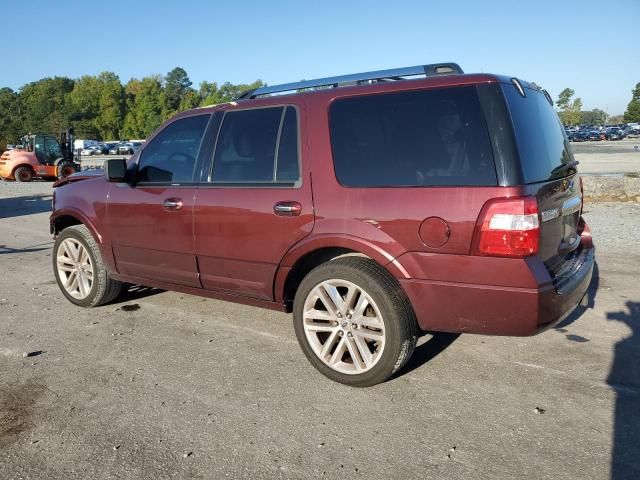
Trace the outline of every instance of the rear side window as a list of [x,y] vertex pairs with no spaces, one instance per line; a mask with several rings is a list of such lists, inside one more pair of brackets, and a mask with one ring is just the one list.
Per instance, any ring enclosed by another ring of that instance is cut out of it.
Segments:
[[227,112],[224,117],[215,150],[212,177],[213,182],[232,183],[291,183],[299,180],[298,141],[297,113],[295,107],[271,107],[248,110]]
[[534,183],[564,176],[573,171],[563,167],[574,160],[560,120],[556,112],[545,96],[543,92],[525,88],[526,96],[522,96],[512,84],[506,84],[502,86],[507,102],[514,128],[525,183]]
[[210,115],[198,115],[177,120],[171,123],[155,136],[143,150],[139,163],[139,181],[155,183],[176,183],[192,181],[194,169],[201,141]]
[[487,128],[475,87],[456,87],[348,98],[335,101],[330,108],[330,128],[334,165],[337,178],[342,185],[353,187],[439,186],[471,185],[476,186],[497,186],[497,180]]

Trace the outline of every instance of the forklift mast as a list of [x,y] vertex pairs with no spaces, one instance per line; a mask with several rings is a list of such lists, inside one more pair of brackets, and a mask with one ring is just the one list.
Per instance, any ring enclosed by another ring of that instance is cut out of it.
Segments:
[[74,132],[73,128],[68,128],[67,130],[60,133],[60,145],[63,155],[64,159],[67,161],[74,161]]

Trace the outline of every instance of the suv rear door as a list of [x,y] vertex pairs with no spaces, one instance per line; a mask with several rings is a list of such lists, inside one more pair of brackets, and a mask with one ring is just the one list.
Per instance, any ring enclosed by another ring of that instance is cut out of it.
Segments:
[[567,138],[558,116],[549,100],[543,91],[525,87],[522,94],[513,84],[503,84],[503,89],[512,121],[518,150],[522,177],[527,193],[536,196],[540,215],[540,237],[539,254],[553,277],[562,271],[565,263],[574,257],[580,244],[580,217],[582,209],[582,192],[574,158]]
[[273,299],[273,281],[278,265],[290,247],[309,234],[313,228],[314,218],[310,178],[302,160],[306,154],[306,142],[301,140],[300,131],[304,132],[304,104],[296,99],[296,105],[279,105],[248,109],[232,108],[216,116],[215,144],[209,146],[207,156],[213,160],[203,169],[202,178],[196,193],[194,216],[195,248],[202,286],[206,289],[219,290],[264,299]]

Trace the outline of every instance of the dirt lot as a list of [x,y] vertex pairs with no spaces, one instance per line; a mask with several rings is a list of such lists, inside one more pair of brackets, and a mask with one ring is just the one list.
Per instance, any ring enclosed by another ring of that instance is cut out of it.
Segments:
[[0,184],[0,478],[380,478],[603,479],[614,473],[616,479],[640,479],[640,247],[637,241],[640,207],[635,204],[589,204],[586,215],[597,243],[598,273],[591,288],[596,300],[556,328],[532,338],[506,338],[465,335],[424,336],[412,363],[393,380],[370,389],[353,389],[330,382],[312,369],[296,344],[290,316],[181,294],[142,289],[130,292],[114,304],[91,310],[75,308],[62,297],[53,279],[48,224],[51,183]]
[[579,168],[582,174],[636,173],[640,172],[640,137],[635,137],[617,141],[581,142],[571,144],[574,151],[575,158],[580,162]]

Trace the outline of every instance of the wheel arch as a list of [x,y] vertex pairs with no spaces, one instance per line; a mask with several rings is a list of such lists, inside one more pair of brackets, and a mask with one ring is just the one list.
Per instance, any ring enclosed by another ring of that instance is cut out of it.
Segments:
[[29,162],[25,162],[23,163],[19,163],[14,166],[11,171],[11,175],[15,177],[15,174],[16,170],[22,167],[26,167],[30,169],[34,174],[35,176],[35,170],[32,164],[28,163]]
[[50,218],[50,230],[52,234],[57,235],[63,230],[69,227],[77,225],[84,225],[90,232],[100,246],[103,242],[103,238],[90,220],[83,214],[81,212],[70,209],[63,209],[65,210],[60,210],[53,213]]
[[321,236],[300,243],[292,248],[284,257],[277,271],[274,283],[275,300],[285,304],[288,312],[290,310],[293,299],[302,279],[312,270],[321,264],[346,256],[358,256],[371,259],[387,270],[395,278],[408,278],[409,276],[405,269],[397,262],[393,256],[378,246],[358,238],[346,236]]

